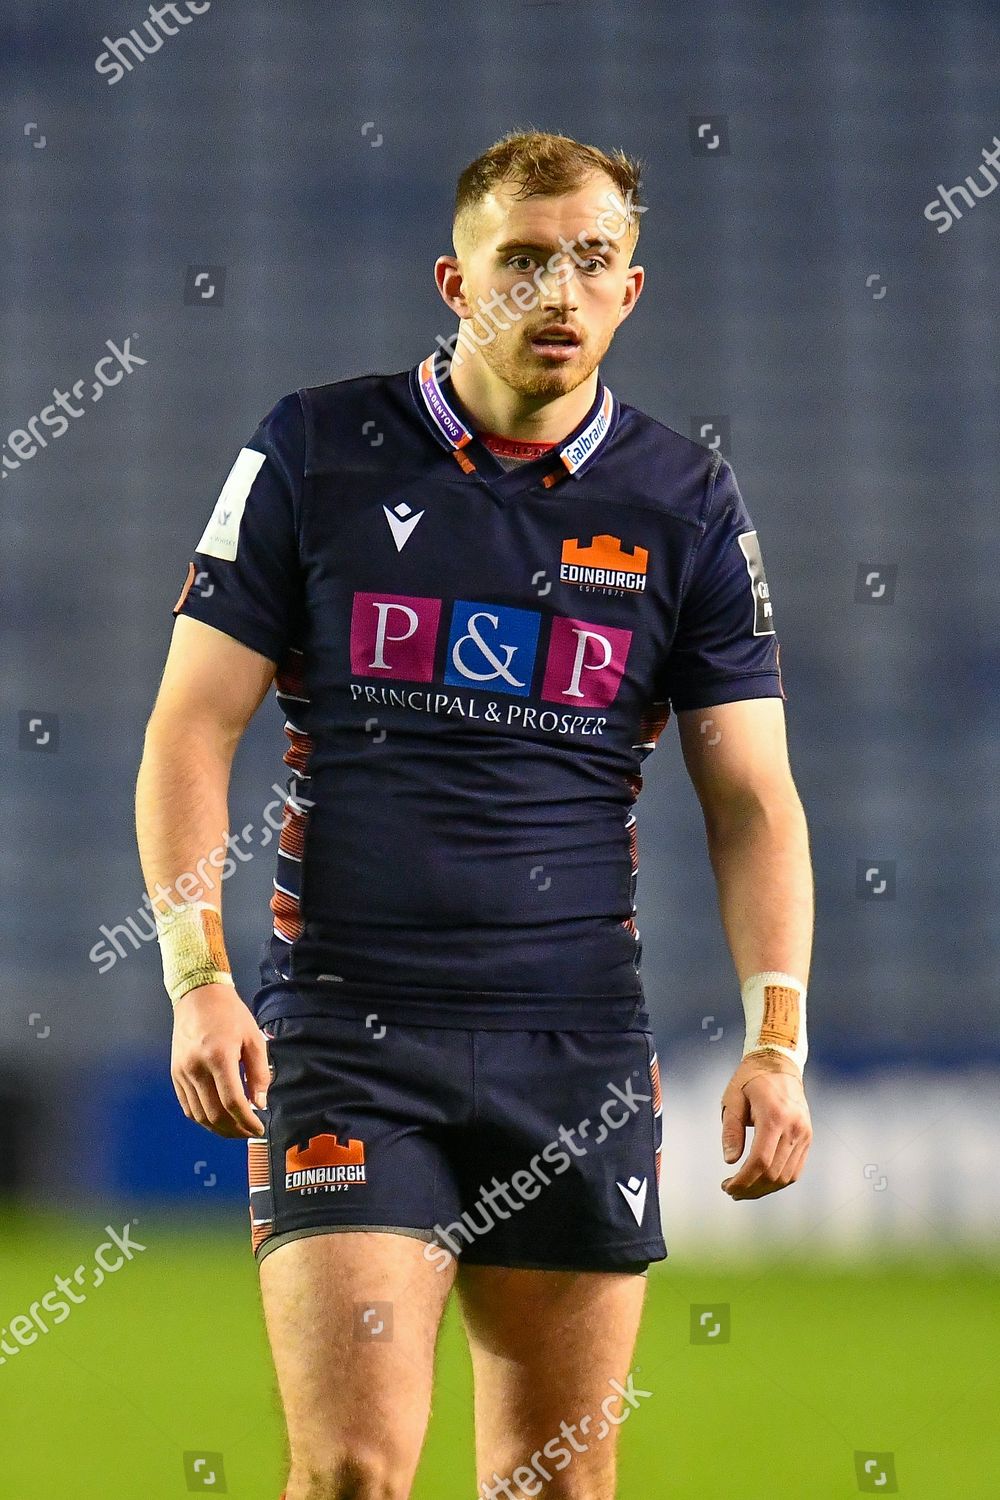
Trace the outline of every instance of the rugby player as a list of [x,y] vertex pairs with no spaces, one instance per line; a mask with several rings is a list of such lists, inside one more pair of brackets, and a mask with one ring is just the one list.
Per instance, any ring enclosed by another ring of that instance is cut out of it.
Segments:
[[[740,1166],[720,1184],[733,1200],[757,1199],[799,1178],[812,1134],[802,1081],[813,910],[807,827],[789,767],[777,639],[758,538],[728,461],[616,398],[599,377],[600,360],[639,299],[639,163],[560,136],[532,131],[506,136],[460,174],[450,254],[436,260],[435,283],[459,330],[408,370],[302,389],[279,400],[239,454],[187,569],[160,691],[148,727],[137,793],[138,839],[174,1012],[172,1079],[184,1114],[220,1135],[248,1138],[251,1236],[290,1444],[287,1500],[399,1500],[409,1495],[427,1424],[438,1322],[455,1286],[474,1362],[478,1495],[607,1500],[615,1493],[615,1431],[630,1402],[631,1363],[649,1263],[665,1257],[657,1197],[662,1125],[658,1068],[640,974],[635,811],[642,765],[671,716],[701,805],[722,918],[746,1012],[745,1052],[722,1095],[723,1160]],[[233,986],[220,915],[231,760],[246,726],[273,683],[284,719],[290,775],[259,985],[248,1006]]]

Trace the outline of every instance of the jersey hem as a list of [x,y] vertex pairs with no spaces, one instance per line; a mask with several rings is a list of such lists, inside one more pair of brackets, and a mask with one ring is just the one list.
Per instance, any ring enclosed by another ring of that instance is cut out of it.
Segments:
[[259,1026],[284,1016],[361,1021],[373,1028],[388,1023],[406,1026],[485,1031],[551,1030],[556,1031],[649,1031],[651,1023],[644,996],[551,996],[529,995],[464,992],[457,998],[433,992],[425,999],[391,997],[381,992],[355,996],[341,992],[328,997],[316,990],[284,984],[265,987],[255,995],[250,1007]]

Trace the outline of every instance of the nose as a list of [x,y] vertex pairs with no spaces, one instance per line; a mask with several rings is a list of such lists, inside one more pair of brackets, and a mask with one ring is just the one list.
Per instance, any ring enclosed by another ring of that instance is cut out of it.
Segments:
[[570,271],[573,273],[568,275],[565,264],[556,271],[547,270],[537,278],[540,308],[561,316],[578,310],[577,284],[575,270],[570,262]]

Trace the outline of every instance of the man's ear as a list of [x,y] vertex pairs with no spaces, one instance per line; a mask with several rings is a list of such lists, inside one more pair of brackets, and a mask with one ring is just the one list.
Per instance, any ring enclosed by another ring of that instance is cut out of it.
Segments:
[[448,307],[461,319],[468,319],[473,315],[464,294],[464,276],[457,257],[450,255],[441,255],[434,263],[434,279],[440,295]]
[[627,279],[618,321],[619,325],[632,313],[644,286],[645,276],[644,268],[639,265],[629,267],[626,275]]

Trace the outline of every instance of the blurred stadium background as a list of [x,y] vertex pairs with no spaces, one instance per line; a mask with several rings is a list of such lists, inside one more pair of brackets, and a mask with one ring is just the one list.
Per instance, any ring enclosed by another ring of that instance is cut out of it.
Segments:
[[[732,1204],[719,1190],[718,1096],[741,1049],[742,1010],[719,926],[700,818],[671,727],[650,763],[640,807],[640,922],[664,1078],[666,1265],[653,1273],[636,1383],[650,1391],[623,1434],[623,1498],[733,1495],[759,1500],[896,1492],[929,1500],[1000,1495],[997,1430],[998,1093],[997,566],[999,192],[939,233],[923,207],[976,170],[996,131],[999,15],[994,3],[664,4],[516,3],[206,5],[117,81],[99,56],[148,17],[138,0],[96,0],[82,8],[41,0],[5,10],[0,26],[3,97],[3,437],[84,378],[82,413],[44,449],[3,470],[0,547],[4,609],[0,1008],[0,1320],[10,1352],[0,1359],[1,1494],[19,1500],[212,1493],[275,1500],[281,1481],[281,1428],[244,1231],[243,1152],[182,1120],[167,1075],[169,1016],[153,945],[127,928],[142,899],[131,825],[133,777],[187,559],[235,453],[279,395],[299,386],[415,364],[452,325],[430,281],[433,258],[448,248],[453,183],[464,164],[507,130],[534,125],[641,155],[648,164],[640,255],[649,277],[642,304],[601,368],[615,394],[730,456],[762,540],[780,634],[793,765],[811,824],[818,900],[808,1076],[817,1137],[803,1182],[762,1204]],[[277,708],[265,704],[237,760],[231,827],[254,824],[253,852],[227,885],[227,931],[245,993],[265,926],[273,850],[259,847],[284,745]],[[466,1362],[452,1317],[418,1500],[473,1500]],[[33,1341],[28,1310],[107,1241],[106,1225],[139,1250]],[[92,401],[94,364],[124,341],[144,363]]]

